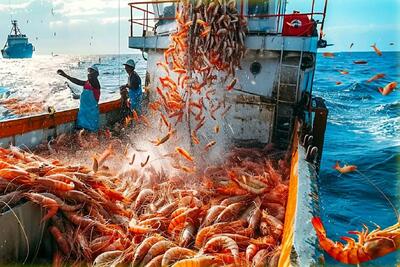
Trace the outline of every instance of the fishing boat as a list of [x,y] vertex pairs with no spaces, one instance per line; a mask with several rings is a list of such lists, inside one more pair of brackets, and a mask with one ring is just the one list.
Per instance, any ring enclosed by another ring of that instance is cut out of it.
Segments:
[[[317,178],[323,147],[328,111],[322,98],[314,97],[312,93],[316,62],[317,49],[327,47],[327,42],[322,38],[327,6],[327,1],[320,1],[324,9],[320,12],[315,12],[316,1],[312,1],[309,14],[295,11],[291,13],[286,12],[286,1],[260,1],[238,0],[236,6],[239,16],[246,18],[248,30],[245,40],[246,53],[241,63],[242,70],[236,70],[237,86],[224,100],[232,106],[231,111],[225,116],[223,124],[230,125],[233,131],[235,144],[249,146],[256,145],[263,146],[272,142],[282,148],[292,150],[289,197],[285,216],[283,240],[279,266],[318,266],[321,253],[316,246],[317,240],[311,222],[312,216],[318,216],[318,195]],[[131,12],[131,25],[129,43],[130,48],[141,50],[147,62],[146,85],[150,92],[150,99],[156,95],[156,89],[163,74],[155,65],[164,58],[164,51],[169,48],[171,35],[176,31],[177,25],[175,18],[178,2],[169,0],[150,1],[136,1],[130,4]]]
[[13,20],[11,21],[12,25],[12,28],[4,47],[1,51],[3,58],[31,58],[34,50],[34,46],[30,43],[29,44],[28,37],[24,34],[22,34],[17,24],[17,20]]
[[[326,46],[326,42],[322,37],[327,1],[323,1],[324,7],[322,12],[315,12],[313,2],[309,13],[286,13],[286,1],[258,1],[238,0],[236,4],[240,16],[247,18],[248,24],[248,32],[245,39],[245,46],[248,51],[241,64],[243,69],[236,72],[238,89],[233,91],[225,100],[233,106],[232,111],[223,120],[232,127],[235,134],[235,143],[245,146],[275,144],[281,148],[291,150],[291,167],[288,203],[286,209],[281,255],[279,261],[279,266],[318,266],[321,253],[317,247],[317,239],[311,224],[311,218],[319,214],[317,176],[322,155],[328,111],[322,99],[312,95],[317,50]],[[177,1],[166,0],[130,2],[131,18],[131,27],[129,41],[129,48],[140,49],[147,62],[146,85],[150,99],[155,99],[156,89],[161,73],[156,66],[170,42],[170,35],[176,30],[175,13]],[[0,122],[0,145],[7,148],[10,144],[31,148],[62,133],[72,131],[78,110],[68,110],[49,114],[45,114]],[[114,123],[120,119],[120,100],[100,104],[102,126]],[[25,224],[36,224],[36,235],[30,237],[28,242],[34,249],[41,232],[38,216],[33,223],[29,219],[31,213],[20,211],[19,215]],[[26,247],[21,231],[12,215],[8,214],[8,225],[8,229],[17,233],[22,247]],[[6,218],[2,216],[0,220],[1,226]],[[140,27],[140,34],[134,34],[138,31],[136,27]],[[18,207],[28,209],[32,207]]]

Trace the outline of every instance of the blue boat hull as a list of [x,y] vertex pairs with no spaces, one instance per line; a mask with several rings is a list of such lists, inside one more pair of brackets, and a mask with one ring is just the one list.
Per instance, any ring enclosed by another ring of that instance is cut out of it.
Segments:
[[7,47],[1,51],[2,53],[3,58],[32,58],[33,50],[34,50],[32,45],[30,44],[26,45],[16,45],[9,47]]

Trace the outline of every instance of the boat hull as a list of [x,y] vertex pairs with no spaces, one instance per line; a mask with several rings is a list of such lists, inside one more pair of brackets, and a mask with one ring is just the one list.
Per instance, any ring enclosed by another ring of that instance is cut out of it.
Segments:
[[[31,149],[33,149],[45,141],[47,141],[63,133],[69,133],[74,131],[75,127],[75,122],[77,118],[78,109],[72,109],[68,110],[60,111],[53,114],[44,114],[8,120],[0,122],[0,147],[6,148],[10,146],[10,145],[21,146]],[[121,104],[119,99],[108,102],[99,104],[100,114],[100,128],[114,124],[122,119],[120,109]]]
[[9,47],[4,48],[6,49],[1,50],[3,58],[17,59],[28,58],[32,58],[34,48],[33,50],[33,48],[32,44],[27,44],[29,45],[16,45]]

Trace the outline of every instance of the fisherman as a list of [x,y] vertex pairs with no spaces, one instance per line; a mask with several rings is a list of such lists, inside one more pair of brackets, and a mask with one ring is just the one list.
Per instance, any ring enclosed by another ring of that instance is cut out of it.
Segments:
[[87,130],[93,132],[98,132],[99,128],[99,106],[98,104],[100,96],[100,91],[101,87],[98,79],[99,73],[98,68],[94,65],[88,68],[88,80],[85,81],[74,78],[68,75],[62,70],[57,70],[57,74],[58,74],[66,78],[73,83],[80,86],[83,86],[83,90],[80,96],[80,106],[77,121],[77,128]]
[[128,83],[120,87],[121,93],[122,95],[123,91],[129,90],[128,91],[128,92],[130,100],[130,107],[133,112],[133,110],[139,115],[141,115],[142,109],[141,111],[142,93],[141,79],[135,70],[135,64],[134,60],[130,59],[124,64],[125,68],[125,69],[129,76],[128,79]]

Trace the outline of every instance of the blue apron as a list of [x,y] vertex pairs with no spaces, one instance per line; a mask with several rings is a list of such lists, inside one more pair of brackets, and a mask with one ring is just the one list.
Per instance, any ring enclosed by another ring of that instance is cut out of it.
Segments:
[[141,107],[142,97],[142,89],[141,84],[139,84],[139,88],[135,89],[129,89],[129,96],[131,104],[131,110],[135,110],[138,115],[141,115],[142,113]]
[[97,132],[99,129],[99,109],[98,104],[94,96],[94,93],[90,90],[84,89],[81,94],[80,99],[80,106],[78,114],[77,124],[78,128],[82,128],[93,132]]

